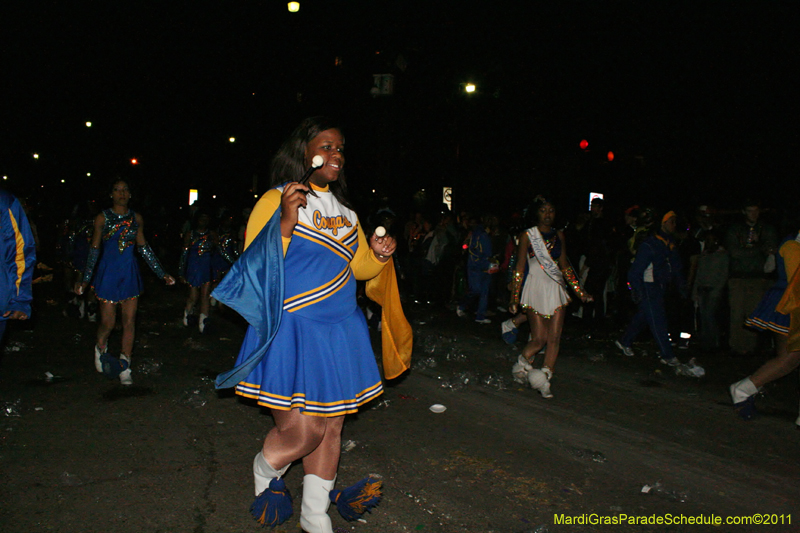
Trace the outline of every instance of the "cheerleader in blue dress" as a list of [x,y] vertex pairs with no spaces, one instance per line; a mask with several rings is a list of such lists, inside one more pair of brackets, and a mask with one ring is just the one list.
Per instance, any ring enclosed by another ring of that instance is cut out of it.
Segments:
[[209,304],[211,283],[214,279],[214,272],[212,260],[213,253],[217,246],[217,233],[210,229],[210,217],[205,211],[196,211],[193,221],[192,228],[185,236],[180,268],[182,278],[189,286],[189,293],[184,311],[183,322],[185,326],[189,326],[189,320],[199,299],[200,315],[198,321],[198,328],[201,334],[205,331],[209,314]]
[[81,296],[90,282],[99,302],[100,318],[95,349],[95,366],[98,372],[103,372],[101,357],[107,350],[107,340],[116,322],[116,306],[120,304],[123,324],[120,359],[127,361],[127,368],[119,375],[122,385],[132,385],[130,359],[133,346],[138,298],[142,291],[142,280],[133,251],[136,244],[140,254],[156,275],[170,285],[175,284],[175,279],[164,271],[154,253],[145,240],[143,217],[128,207],[131,196],[128,183],[124,180],[116,180],[112,185],[111,192],[112,206],[96,216],[91,244],[82,281],[76,285],[75,291]]
[[[774,336],[776,351],[776,357],[768,361],[749,377],[730,385],[729,389],[734,406],[738,414],[745,420],[750,420],[756,416],[754,397],[763,386],[788,374],[800,366],[800,338],[797,313],[786,312],[789,305],[780,305],[797,293],[800,277],[798,273],[800,266],[800,231],[783,241],[776,256],[777,281],[765,294],[760,303],[750,316],[745,320],[745,326],[758,330],[771,332]],[[795,423],[800,427],[800,417]]]
[[[338,468],[344,414],[356,412],[360,406],[382,394],[382,385],[364,316],[356,302],[356,280],[369,279],[379,275],[397,247],[393,237],[366,237],[355,213],[344,199],[344,139],[339,128],[324,119],[316,118],[304,120],[278,152],[272,163],[273,187],[258,202],[248,222],[244,253],[213,295],[242,314],[250,324],[234,370],[217,378],[217,387],[236,385],[236,393],[252,399],[270,409],[275,421],[254,461],[255,494],[259,497],[251,510],[262,521],[275,526],[289,516],[278,517],[263,501],[280,492],[281,477],[294,461],[302,460],[304,472],[300,525],[307,533],[333,533],[332,524],[327,512]],[[274,292],[277,311],[253,291],[240,289],[253,279],[262,280],[257,287]],[[253,324],[278,317],[272,340],[264,340]],[[312,172],[307,186],[298,182],[312,163],[318,155],[322,165]],[[232,293],[246,300],[243,305],[230,297]],[[261,350],[262,358],[252,358],[253,352]]]

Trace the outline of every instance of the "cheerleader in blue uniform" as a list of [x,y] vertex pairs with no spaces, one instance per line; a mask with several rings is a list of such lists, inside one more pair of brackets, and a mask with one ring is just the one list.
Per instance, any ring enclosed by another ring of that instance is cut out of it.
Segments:
[[216,248],[217,236],[215,232],[209,228],[211,217],[203,211],[196,211],[191,231],[186,233],[185,237],[180,269],[183,280],[189,285],[189,294],[184,311],[183,322],[185,326],[189,326],[189,319],[199,298],[200,315],[198,322],[198,330],[203,333],[207,325],[207,318],[209,314],[209,301],[211,284],[214,279],[212,260],[213,253]]
[[[800,277],[797,273],[800,268],[800,231],[783,241],[776,256],[777,281],[765,294],[760,303],[750,316],[745,320],[745,326],[758,330],[771,332],[775,338],[776,357],[768,361],[749,377],[730,385],[729,389],[735,409],[744,420],[750,420],[756,416],[754,398],[758,391],[766,384],[783,377],[796,369],[800,364],[800,330],[796,305],[786,305],[788,299],[796,302]],[[800,417],[795,423],[800,427]]]
[[83,294],[90,282],[99,302],[101,320],[98,329],[95,350],[95,366],[98,372],[103,372],[101,357],[107,350],[107,340],[115,325],[117,304],[121,307],[123,326],[120,359],[127,361],[127,368],[119,375],[122,385],[132,385],[130,361],[133,346],[138,298],[142,291],[142,280],[133,251],[135,243],[140,254],[156,275],[170,285],[175,283],[174,278],[165,272],[145,239],[143,217],[128,207],[131,196],[128,183],[120,179],[113,182],[111,190],[112,207],[103,211],[95,217],[93,234],[82,282],[78,283],[75,289],[78,294]]
[[[251,324],[240,351],[236,369],[217,378],[217,387],[236,385],[236,393],[249,398],[270,409],[275,421],[254,461],[255,493],[267,498],[276,489],[275,484],[293,462],[302,459],[304,474],[300,525],[307,533],[333,533],[332,524],[327,512],[339,462],[344,414],[356,412],[360,406],[382,394],[382,384],[364,315],[356,304],[356,281],[377,277],[397,246],[392,236],[366,238],[357,216],[345,200],[343,133],[332,123],[319,117],[305,120],[281,148],[272,162],[272,188],[258,201],[248,223],[244,253],[214,295],[244,315]],[[236,292],[248,298],[248,292],[237,289],[257,276],[264,281],[259,285],[278,292],[278,324],[271,342],[266,342],[252,325],[260,316],[272,314],[269,303],[255,297],[242,306],[226,296]],[[298,182],[318,155],[323,164],[312,173],[307,186]],[[265,247],[264,257],[257,255],[264,242],[275,242],[273,248]],[[253,270],[238,271],[254,256]],[[261,519],[272,516],[268,506],[262,508]],[[264,350],[260,360],[251,357],[256,350]],[[258,361],[254,366],[247,365],[249,360]],[[270,522],[274,526],[286,517]]]

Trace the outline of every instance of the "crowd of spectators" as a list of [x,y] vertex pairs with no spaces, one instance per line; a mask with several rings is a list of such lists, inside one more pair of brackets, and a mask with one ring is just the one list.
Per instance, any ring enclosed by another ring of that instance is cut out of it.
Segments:
[[[710,352],[728,349],[737,356],[771,349],[759,334],[743,326],[745,321],[775,277],[775,255],[781,237],[797,230],[791,223],[789,213],[763,208],[757,200],[747,200],[732,210],[703,204],[684,210],[633,205],[608,214],[603,199],[594,199],[590,209],[560,223],[570,243],[569,259],[593,301],[571,303],[572,318],[581,322],[590,335],[601,335],[615,341],[637,313],[636,296],[627,278],[641,245],[661,232],[664,215],[671,212],[674,224],[669,232],[674,248],[670,284],[664,290],[664,316],[670,344],[684,349],[689,343]],[[525,230],[522,212],[509,211],[502,215],[463,212],[428,215],[420,211],[411,212],[406,221],[398,225],[396,215],[392,220],[401,245],[397,258],[403,296],[410,302],[448,307],[462,316],[470,315],[479,324],[490,324],[495,314],[497,325],[507,317],[509,273],[513,266],[519,233]]]

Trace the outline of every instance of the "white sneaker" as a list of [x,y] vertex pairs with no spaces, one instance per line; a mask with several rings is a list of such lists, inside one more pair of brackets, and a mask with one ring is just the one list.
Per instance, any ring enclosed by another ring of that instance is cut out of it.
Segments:
[[489,318],[485,318],[483,319],[475,319],[475,322],[481,324],[491,324],[492,322]]
[[100,359],[105,350],[100,348],[99,346],[95,345],[94,353],[94,357],[95,367],[98,373],[102,373],[103,371],[101,359]]
[[201,313],[199,316],[198,327],[198,329],[200,333],[204,333],[205,328],[206,328],[207,315]]
[[121,384],[125,386],[129,386],[133,384],[130,367],[130,356],[120,354],[120,359],[123,359],[128,362],[128,368],[119,374]]
[[466,317],[467,315],[465,311],[462,308],[458,307],[457,306],[456,313],[458,317]]
[[552,394],[549,381],[548,382],[538,389],[543,398],[548,399],[553,398],[553,394]]
[[625,356],[631,357],[635,355],[635,354],[631,347],[625,346],[618,340],[616,341],[615,342],[615,346],[621,350]]
[[189,310],[185,309],[184,312],[182,321],[184,326],[188,326],[189,324],[188,325]]

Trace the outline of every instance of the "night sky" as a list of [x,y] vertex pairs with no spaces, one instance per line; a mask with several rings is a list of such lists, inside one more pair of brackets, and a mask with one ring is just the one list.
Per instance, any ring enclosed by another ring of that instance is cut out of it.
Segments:
[[[341,120],[347,137],[348,175],[354,203],[367,207],[374,189],[400,207],[408,206],[415,191],[425,188],[435,208],[441,185],[455,186],[458,205],[477,211],[519,208],[537,191],[555,195],[576,206],[593,190],[604,192],[612,206],[651,203],[666,207],[703,202],[731,208],[744,196],[757,195],[770,205],[795,200],[799,144],[796,78],[800,62],[798,2],[393,2],[376,0],[302,1],[300,12],[291,14],[283,1],[37,2],[6,0],[0,8],[2,51],[0,174],[9,176],[2,185],[16,193],[69,201],[103,193],[111,176],[126,175],[151,200],[185,204],[190,186],[234,204],[251,201],[254,174],[259,194],[267,188],[269,160],[283,139],[307,115],[326,114]],[[395,88],[392,96],[372,96],[373,74],[394,74]],[[466,82],[476,83],[477,91],[469,96],[462,90]],[[590,142],[587,152],[577,146],[582,138]]]

